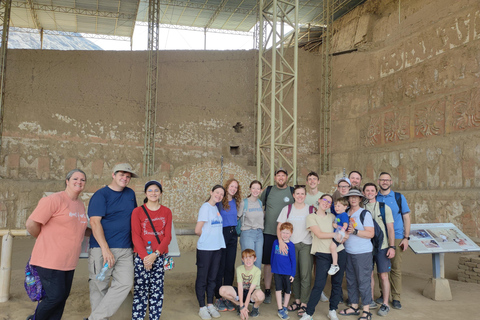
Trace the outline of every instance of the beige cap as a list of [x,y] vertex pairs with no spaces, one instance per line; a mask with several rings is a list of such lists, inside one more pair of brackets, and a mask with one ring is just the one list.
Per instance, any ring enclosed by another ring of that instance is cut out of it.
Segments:
[[131,173],[132,178],[138,178],[138,175],[134,173],[132,168],[130,164],[126,163],[122,163],[116,165],[113,170],[113,173],[120,171]]

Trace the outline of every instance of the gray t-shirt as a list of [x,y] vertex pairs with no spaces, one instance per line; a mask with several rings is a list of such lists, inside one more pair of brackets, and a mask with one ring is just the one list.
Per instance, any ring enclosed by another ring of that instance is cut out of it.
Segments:
[[[264,213],[263,208],[259,200],[257,199],[254,200],[250,198],[241,201],[238,212],[237,211],[237,216],[240,217],[245,213],[245,217],[242,217],[242,225],[241,229],[242,231],[254,229],[264,229]],[[245,200],[247,200],[247,209],[244,213]]]
[[310,206],[312,205],[316,207],[318,210],[318,200],[324,193],[320,191],[318,191],[315,195],[311,195],[311,194],[307,192],[305,200],[305,203]]
[[[349,237],[345,242],[344,245],[347,253],[352,254],[359,254],[371,252],[373,251],[373,247],[371,239],[362,238],[352,233]],[[369,227],[374,227],[371,212],[366,212],[364,220],[364,225],[361,223],[360,215],[364,208],[361,208],[352,214],[348,213],[350,216],[350,222],[353,223],[354,228],[358,230],[365,230],[364,226]]]
[[276,185],[272,187],[270,192],[268,196],[267,202],[265,202],[265,197],[267,189],[264,190],[261,195],[260,198],[265,208],[264,233],[276,236],[277,222],[278,217],[281,211],[285,206],[294,202],[293,196],[289,187],[282,189],[278,188]]

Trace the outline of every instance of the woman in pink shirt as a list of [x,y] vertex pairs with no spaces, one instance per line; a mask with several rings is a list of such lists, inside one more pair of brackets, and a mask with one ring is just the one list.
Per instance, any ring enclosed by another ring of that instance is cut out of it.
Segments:
[[[149,319],[156,320],[160,318],[162,310],[164,293],[164,260],[165,256],[168,252],[168,247],[172,237],[171,233],[172,223],[172,213],[170,209],[160,204],[160,198],[162,194],[162,185],[157,181],[153,180],[146,183],[144,189],[146,197],[142,206],[134,209],[131,216],[132,236],[135,254],[134,263],[134,293],[132,309],[132,319],[144,319],[146,314],[147,304],[149,307]],[[148,241],[150,242],[151,252],[147,252]]]
[[35,314],[26,318],[40,320],[46,319],[53,320],[61,319],[72,284],[75,269],[77,265],[81,249],[81,244],[86,234],[87,222],[84,204],[79,198],[80,193],[84,190],[86,179],[85,173],[79,169],[74,169],[67,174],[65,182],[66,190],[48,196],[41,199],[36,208],[27,220],[26,229],[36,240],[29,263],[36,268],[46,294],[45,298],[38,304]]

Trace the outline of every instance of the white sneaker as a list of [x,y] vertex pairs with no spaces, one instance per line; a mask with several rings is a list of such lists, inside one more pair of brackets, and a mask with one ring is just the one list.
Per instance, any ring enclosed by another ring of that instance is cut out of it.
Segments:
[[212,318],[206,306],[199,308],[199,312],[198,314],[202,320],[207,320],[212,319]]
[[338,265],[333,265],[333,263],[328,271],[328,274],[331,275],[333,275],[337,273],[340,269]]
[[320,299],[320,301],[324,302],[328,302],[329,300],[329,298],[325,295],[326,294],[322,291]]
[[215,318],[219,318],[220,316],[220,314],[214,305],[211,305],[207,307],[208,311],[211,316],[211,317]]
[[311,316],[306,313],[302,314],[304,315],[298,320],[311,320],[313,319],[312,316]]
[[337,316],[336,310],[329,310],[329,311],[328,315],[327,315],[329,319],[334,320],[339,320]]

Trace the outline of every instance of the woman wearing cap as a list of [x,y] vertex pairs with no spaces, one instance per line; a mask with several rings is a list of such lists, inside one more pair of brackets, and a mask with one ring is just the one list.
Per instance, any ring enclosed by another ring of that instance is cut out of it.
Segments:
[[[354,187],[346,195],[350,204],[350,208],[347,212],[349,216],[350,220],[348,231],[349,237],[344,243],[347,254],[346,274],[348,295],[352,307],[345,309],[338,314],[343,315],[360,315],[359,306],[359,296],[361,297],[363,309],[360,319],[365,320],[369,320],[373,317],[369,311],[370,305],[373,301],[371,291],[371,276],[373,269],[373,254],[372,256],[373,246],[370,239],[374,237],[374,227],[372,215],[369,211],[363,209],[363,195],[358,188]],[[365,210],[365,216],[363,222],[360,216]]]
[[[172,238],[171,232],[172,226],[172,213],[170,209],[160,204],[160,198],[163,192],[161,184],[157,181],[153,180],[146,183],[144,190],[146,197],[144,200],[144,205],[133,210],[131,219],[132,231],[132,239],[134,246],[135,257],[134,260],[134,294],[132,310],[132,319],[144,319],[146,313],[147,305],[149,305],[149,319],[159,319],[162,311],[164,292],[164,260],[165,256],[168,252],[168,246]],[[150,242],[152,253],[147,252],[148,241]]]
[[86,179],[85,173],[79,169],[73,169],[67,175],[65,180],[66,190],[42,198],[35,209],[26,222],[26,229],[36,239],[30,262],[31,266],[35,266],[46,294],[45,298],[39,302],[34,315],[30,316],[26,319],[61,319],[72,284],[74,273],[78,262],[81,249],[81,245],[87,230],[87,218],[84,204],[79,198],[80,193],[84,190]]

